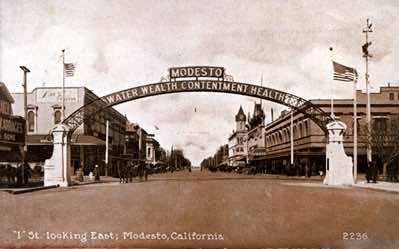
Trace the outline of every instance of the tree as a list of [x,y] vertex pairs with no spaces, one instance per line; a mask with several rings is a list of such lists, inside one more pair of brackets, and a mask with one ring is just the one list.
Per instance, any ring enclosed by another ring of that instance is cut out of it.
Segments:
[[374,117],[372,121],[372,129],[368,133],[367,124],[360,125],[360,129],[359,136],[366,145],[370,144],[372,149],[373,156],[373,160],[379,161],[382,166],[383,172],[383,177],[386,181],[388,174],[388,166],[389,166],[396,171],[398,166],[396,163],[399,158],[399,115],[392,115],[386,116]]

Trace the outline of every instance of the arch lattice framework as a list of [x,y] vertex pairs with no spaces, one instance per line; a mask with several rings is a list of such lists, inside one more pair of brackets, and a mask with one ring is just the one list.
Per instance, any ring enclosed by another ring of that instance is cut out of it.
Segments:
[[284,105],[301,113],[312,120],[327,134],[326,124],[334,120],[320,108],[310,102],[298,96],[271,88],[245,83],[222,80],[182,80],[180,81],[171,81],[154,83],[130,88],[101,97],[83,106],[74,112],[62,122],[70,127],[70,135],[81,125],[87,120],[90,120],[94,114],[104,109],[126,102],[142,98],[159,95],[166,94],[188,92],[214,92],[243,95],[262,99]]

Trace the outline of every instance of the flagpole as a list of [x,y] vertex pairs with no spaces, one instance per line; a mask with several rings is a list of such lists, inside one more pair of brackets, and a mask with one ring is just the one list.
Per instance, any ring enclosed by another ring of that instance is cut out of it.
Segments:
[[[331,104],[330,110],[331,108],[331,115],[330,113],[331,118],[335,120],[334,110],[333,93],[333,83],[334,82],[330,81],[330,92],[331,102],[330,106]],[[329,48],[330,52],[330,58],[332,64],[333,62],[333,47],[331,47]]]
[[65,117],[65,49],[63,49],[62,52],[63,63],[62,64],[63,72],[62,89],[62,105],[61,109],[62,117],[62,121],[64,121]]
[[354,175],[353,173],[354,179],[354,183],[358,182],[357,181],[357,93],[356,82],[357,84],[356,76],[353,81],[353,102],[354,114],[353,123],[354,121],[353,127],[354,131],[353,132],[353,155],[354,171]]

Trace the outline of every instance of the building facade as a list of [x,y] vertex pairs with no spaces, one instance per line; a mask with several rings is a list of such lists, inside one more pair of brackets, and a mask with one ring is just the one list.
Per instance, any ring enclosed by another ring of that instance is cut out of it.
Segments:
[[[265,116],[260,103],[255,103],[253,115],[248,114],[248,124],[241,106],[235,118],[236,127],[229,139],[228,149],[229,166],[233,168],[240,167],[249,169],[254,169],[258,172],[273,174],[300,175],[318,175],[320,170],[325,172],[325,158],[327,138],[322,129],[308,117],[297,111],[282,111],[278,118],[265,125]],[[367,169],[367,146],[372,147],[372,159],[377,162],[381,175],[389,175],[389,171],[399,171],[399,87],[388,86],[379,88],[379,92],[370,93],[371,105],[371,132],[368,132],[366,115],[367,95],[361,91],[357,91],[357,102],[358,164],[357,168],[359,173],[364,173]],[[353,157],[354,145],[353,140],[354,134],[353,99],[334,99],[334,116],[348,126],[344,136],[344,148],[347,155]],[[327,115],[331,115],[331,99],[312,99],[312,104],[322,109]],[[220,163],[217,159],[217,153],[213,156],[202,161],[204,166],[220,167]],[[291,165],[291,132],[293,136],[293,162]],[[291,128],[291,113],[293,124]]]
[[[287,111],[283,111],[279,117],[274,121],[266,125],[266,146],[265,155],[258,158],[266,168],[268,173],[278,173],[302,175],[306,175],[316,174],[320,170],[325,170],[325,149],[327,138],[321,128],[308,118],[296,111],[293,112],[294,161],[294,168],[290,164],[290,155],[291,113]],[[383,131],[384,136],[397,137],[399,129],[394,128],[399,119],[399,87],[392,87],[388,85],[387,87],[381,87],[379,92],[370,94],[372,124],[372,131],[371,135],[378,131]],[[357,91],[358,141],[358,172],[365,172],[367,167],[367,160],[366,156],[367,146],[370,143],[373,148],[373,161],[381,161],[385,160],[379,154],[377,139],[368,139],[366,121],[366,113],[367,95],[361,91]],[[343,122],[348,126],[344,136],[344,146],[346,154],[353,157],[353,137],[354,133],[353,104],[353,99],[336,99],[334,102],[334,113],[337,119]],[[315,99],[310,101],[315,105],[319,107],[329,115],[331,114],[331,101],[328,99]],[[397,145],[392,142],[388,143],[385,140],[382,145],[384,151],[388,151]],[[380,164],[380,172],[382,168]]]
[[22,156],[25,139],[25,119],[23,118],[24,114],[22,113],[18,116],[13,115],[13,111],[12,104],[14,103],[14,99],[8,90],[4,83],[0,82],[0,162],[20,162],[24,159]]
[[[111,173],[113,166],[124,161],[123,157],[125,142],[125,134],[127,118],[113,108],[108,108],[96,113],[85,114],[84,122],[73,134],[71,140],[71,158],[74,171],[82,166],[86,175],[93,170],[95,165],[99,165],[101,174],[105,174],[105,151],[106,121],[109,120],[109,144],[110,150],[109,165]],[[62,117],[62,88],[58,87],[40,87],[27,94],[28,111],[27,114],[27,130],[26,143],[28,147],[28,160],[31,164],[40,165],[44,165],[44,160],[50,157],[52,152],[51,131],[55,124],[61,123]],[[84,87],[67,87],[65,90],[65,117],[67,117],[79,108],[99,98],[91,91]],[[24,110],[23,101],[23,93],[12,93],[12,96],[15,100],[13,107],[14,111],[19,115],[23,115]]]

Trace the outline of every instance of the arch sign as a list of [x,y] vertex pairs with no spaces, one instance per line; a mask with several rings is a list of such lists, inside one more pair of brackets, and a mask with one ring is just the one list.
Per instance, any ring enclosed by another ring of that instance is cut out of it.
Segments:
[[244,95],[259,98],[277,103],[287,106],[300,112],[311,119],[327,134],[326,124],[333,120],[325,112],[310,102],[304,99],[289,93],[266,87],[246,83],[234,82],[231,76],[225,74],[225,69],[221,67],[195,66],[193,67],[178,67],[169,69],[169,76],[160,82],[133,87],[104,96],[82,107],[65,119],[63,123],[69,126],[72,132],[82,124],[84,119],[105,108],[141,98],[164,94],[188,92],[215,92]]
[[[324,132],[330,136],[332,135],[331,130],[328,125],[332,123],[343,123],[334,120],[321,109],[305,99],[283,91],[257,85],[239,82],[235,82],[232,76],[226,74],[225,68],[221,67],[207,66],[191,66],[187,67],[177,67],[169,68],[169,75],[166,77],[162,77],[160,82],[149,84],[141,85],[115,92],[97,99],[81,107],[64,120],[61,124],[57,125],[52,131],[54,148],[52,158],[46,161],[45,172],[45,185],[52,185],[55,183],[68,187],[70,162],[69,155],[70,138],[73,132],[88,118],[98,112],[106,108],[130,101],[142,98],[165,94],[189,92],[212,92],[219,93],[236,94],[258,98],[281,104],[302,113],[316,123]],[[335,181],[338,173],[331,170],[335,164],[332,160],[327,160],[328,167],[334,176],[328,178],[328,171],[325,179],[334,179],[329,181],[335,183],[340,181]],[[343,149],[342,140],[339,146],[339,156],[333,157],[327,153],[327,157],[334,158],[347,158]],[[335,155],[335,150],[328,150],[328,143],[326,150]],[[345,127],[344,126],[329,126],[338,129],[337,127]],[[334,131],[334,141],[337,140]]]

